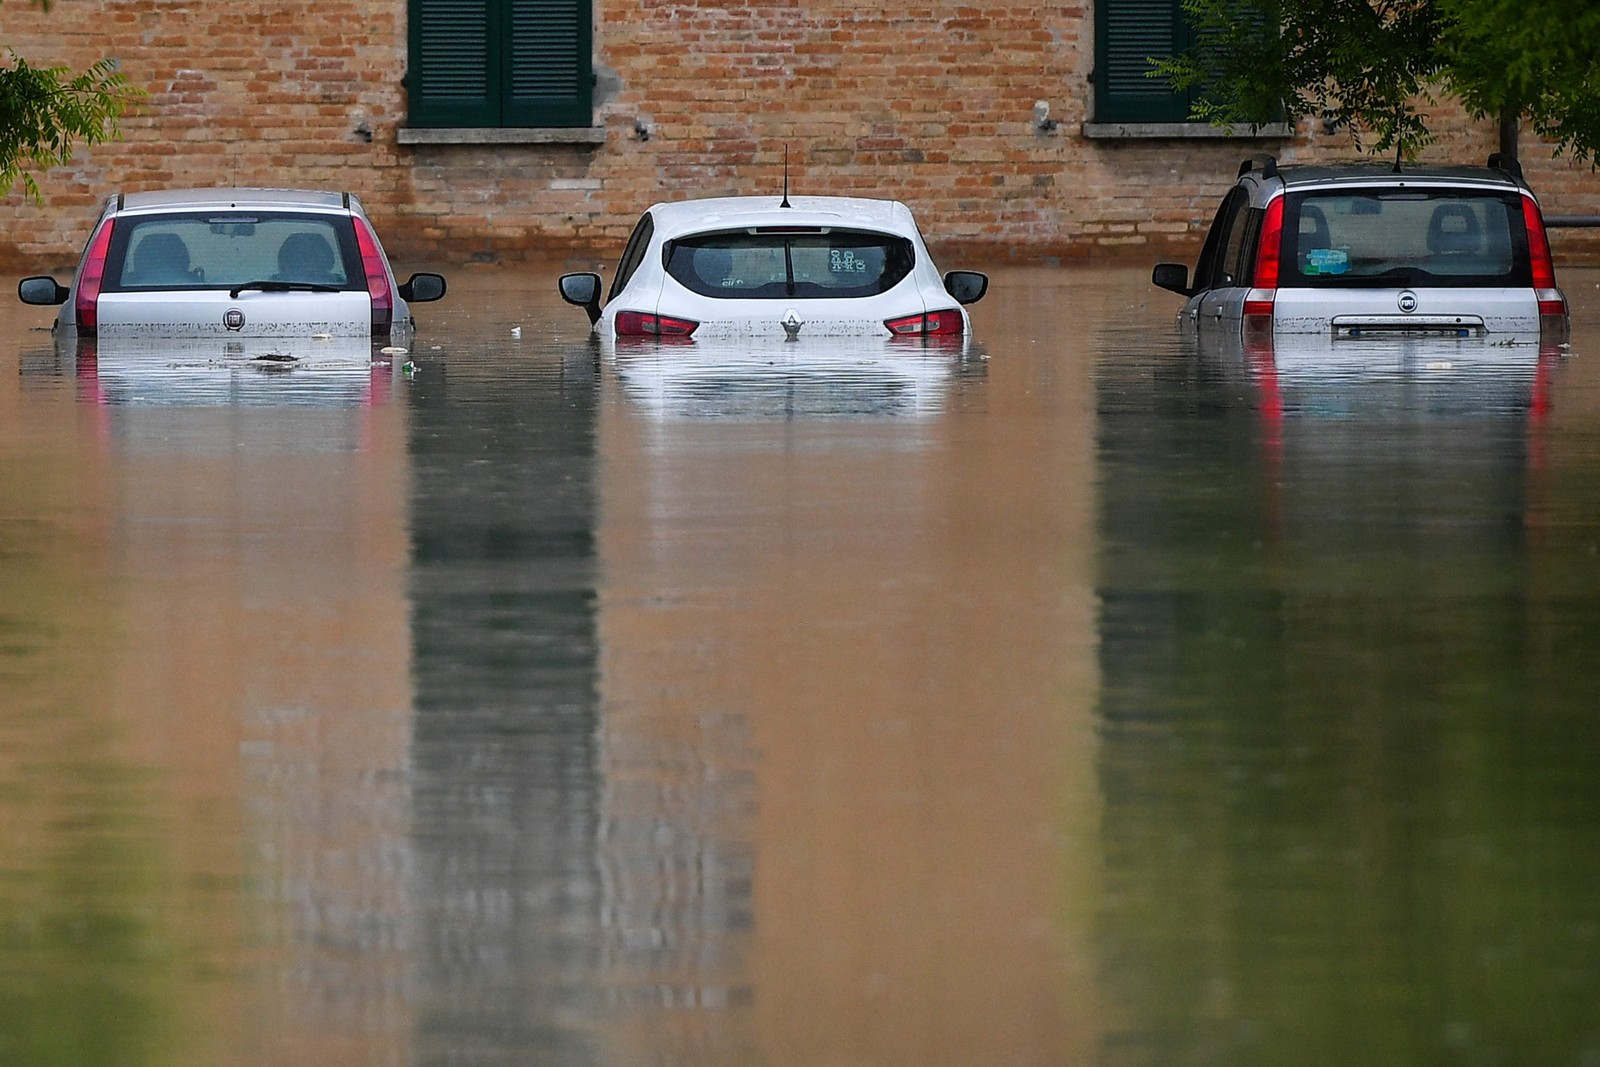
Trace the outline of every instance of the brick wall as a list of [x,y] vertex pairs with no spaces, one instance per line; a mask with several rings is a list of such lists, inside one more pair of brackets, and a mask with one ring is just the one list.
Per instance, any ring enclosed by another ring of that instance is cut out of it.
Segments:
[[[365,200],[393,256],[410,261],[505,261],[594,250],[612,256],[641,210],[658,199],[780,189],[786,144],[795,191],[893,196],[911,203],[934,247],[960,246],[962,259],[1190,255],[1240,158],[1264,150],[1299,161],[1350,156],[1350,141],[1303,124],[1291,142],[1086,140],[1080,131],[1089,113],[1093,10],[1088,6],[925,1],[881,11],[829,0],[736,3],[596,0],[596,121],[608,134],[594,145],[409,145],[396,142],[405,120],[406,0],[57,0],[48,14],[20,2],[0,5],[0,38],[32,62],[81,66],[110,55],[149,96],[118,142],[81,151],[73,164],[44,176],[45,203],[33,206],[15,192],[0,202],[0,262],[13,269],[57,267],[75,259],[95,206],[108,192],[174,185],[308,185],[350,189]],[[1600,176],[1529,144],[1522,150],[1530,178],[1551,214],[1600,213]],[[1495,128],[1441,111],[1441,137],[1426,158],[1478,161],[1494,148]],[[1557,236],[1558,253],[1600,254],[1593,234],[1570,231]],[[1047,100],[1056,129],[1038,132],[1030,122],[1035,101]]]

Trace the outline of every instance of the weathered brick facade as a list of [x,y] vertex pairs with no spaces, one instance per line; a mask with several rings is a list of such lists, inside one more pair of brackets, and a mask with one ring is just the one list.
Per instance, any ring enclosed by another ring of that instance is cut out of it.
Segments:
[[[934,244],[960,244],[964,260],[1190,253],[1241,157],[1268,150],[1288,161],[1350,156],[1350,140],[1303,124],[1291,141],[1087,139],[1094,37],[1092,6],[927,0],[881,10],[830,0],[731,3],[595,0],[596,123],[606,134],[597,144],[405,144],[406,0],[57,0],[48,14],[17,1],[0,5],[0,41],[31,61],[81,67],[109,55],[148,96],[120,142],[81,151],[73,164],[44,177],[45,202],[34,206],[15,191],[0,203],[0,262],[14,269],[59,266],[75,259],[95,204],[108,192],[174,185],[308,185],[350,189],[366,201],[393,256],[409,261],[506,261],[588,249],[612,253],[649,202],[695,195],[779,190],[786,144],[796,191],[895,196],[912,204]],[[1525,143],[1524,164],[1549,213],[1600,213],[1600,175]],[[1495,147],[1494,127],[1455,116],[1439,118],[1441,136],[1427,158],[1480,161]],[[1571,259],[1594,248],[1585,232],[1558,234],[1557,252]],[[1041,132],[1031,121],[1036,100],[1048,101],[1055,129]]]

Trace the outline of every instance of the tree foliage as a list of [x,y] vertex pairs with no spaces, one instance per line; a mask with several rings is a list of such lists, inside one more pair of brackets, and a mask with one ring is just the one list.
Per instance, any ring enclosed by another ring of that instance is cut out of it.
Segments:
[[1600,161],[1600,6],[1589,0],[1438,0],[1443,19],[1441,38],[1446,84],[1475,117],[1514,116],[1525,118],[1536,132],[1579,160]]
[[1600,7],[1591,0],[1183,0],[1196,41],[1189,53],[1156,63],[1154,72],[1180,90],[1201,89],[1192,117],[1217,123],[1258,123],[1270,115],[1295,119],[1309,114],[1349,130],[1359,149],[1409,158],[1432,139],[1424,109],[1444,94],[1455,95],[1475,118],[1526,118],[1535,130],[1578,159],[1595,161],[1600,151]]
[[[72,159],[75,144],[92,145],[118,136],[118,120],[139,96],[110,59],[101,60],[77,75],[65,67],[35,67],[8,49],[10,65],[0,65],[0,195],[8,194],[20,179],[28,196],[37,201],[41,193],[33,172],[64,164]],[[50,0],[33,0],[35,6],[48,10]]]

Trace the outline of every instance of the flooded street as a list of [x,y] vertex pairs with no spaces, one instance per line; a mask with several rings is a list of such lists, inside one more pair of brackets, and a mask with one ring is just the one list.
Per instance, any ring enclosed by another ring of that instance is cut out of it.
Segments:
[[1341,352],[1197,353],[1174,334],[1178,299],[1149,285],[1149,267],[995,269],[967,351],[598,352],[581,311],[561,303],[549,269],[455,268],[446,300],[420,308],[414,366],[180,373],[56,356],[45,310],[12,303],[0,330],[0,1062],[35,1067],[545,1066],[732,1067],[1600,1064],[1600,270],[1563,270],[1575,328],[1570,352],[1397,342],[1361,361]]

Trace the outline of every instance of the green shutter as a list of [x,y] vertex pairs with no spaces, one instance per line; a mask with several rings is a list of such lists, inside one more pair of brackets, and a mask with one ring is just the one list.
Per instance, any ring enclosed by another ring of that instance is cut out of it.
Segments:
[[1100,122],[1189,122],[1189,100],[1187,94],[1174,93],[1163,79],[1149,76],[1151,58],[1161,58],[1183,52],[1188,46],[1187,24],[1179,0],[1101,0],[1096,4],[1095,119]]
[[499,70],[492,61],[491,42],[495,39],[491,22],[493,4],[484,0],[410,0],[409,44],[410,64],[407,80],[410,122],[424,126],[478,127],[499,125]]
[[591,0],[509,0],[509,23],[505,58],[506,83],[504,126],[588,126],[592,123]]
[[441,127],[504,127],[589,126],[592,122],[592,0],[409,0],[409,118],[413,125]]

